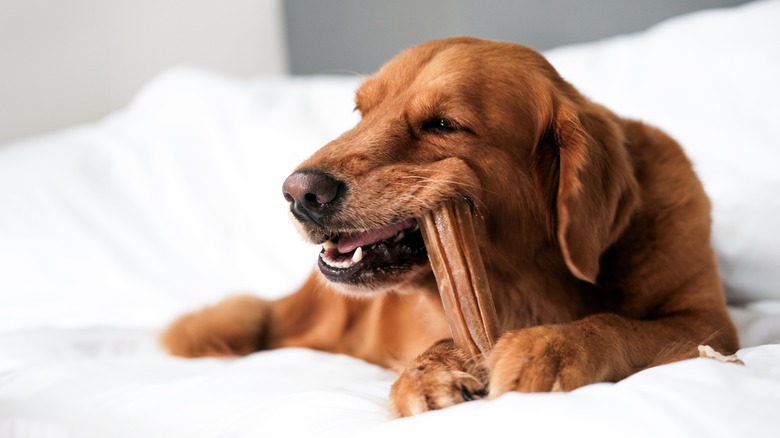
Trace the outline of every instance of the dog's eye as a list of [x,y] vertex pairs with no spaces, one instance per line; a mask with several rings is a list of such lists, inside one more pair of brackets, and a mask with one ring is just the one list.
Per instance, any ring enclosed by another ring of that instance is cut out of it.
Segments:
[[448,119],[443,117],[438,116],[428,119],[422,123],[421,130],[424,132],[437,133],[442,134],[447,133],[451,133],[457,131],[457,127],[453,122]]

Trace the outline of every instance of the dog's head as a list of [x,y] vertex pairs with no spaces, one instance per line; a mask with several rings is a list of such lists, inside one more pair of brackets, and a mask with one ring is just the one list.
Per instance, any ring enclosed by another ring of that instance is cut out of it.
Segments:
[[356,126],[306,159],[284,183],[283,190],[295,221],[306,238],[323,246],[319,261],[320,270],[328,280],[345,285],[343,290],[355,293],[381,290],[429,276],[430,268],[417,220],[421,213],[449,200],[465,198],[474,206],[475,218],[484,222],[481,251],[489,269],[508,272],[525,263],[532,263],[540,248],[554,246],[573,275],[583,280],[593,282],[599,270],[599,256],[625,225],[634,200],[631,171],[621,132],[611,113],[581,97],[540,54],[522,46],[467,38],[455,38],[427,43],[403,52],[365,82],[356,93],[356,108],[363,116]]

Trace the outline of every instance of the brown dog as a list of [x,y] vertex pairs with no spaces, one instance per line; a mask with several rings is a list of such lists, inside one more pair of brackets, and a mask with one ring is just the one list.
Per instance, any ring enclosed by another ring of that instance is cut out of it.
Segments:
[[[700,342],[729,353],[739,348],[735,331],[728,315],[710,238],[710,204],[682,149],[663,132],[636,121],[625,120],[581,96],[541,55],[523,46],[465,38],[429,42],[401,53],[359,88],[355,101],[363,119],[352,129],[313,154],[284,183],[283,189],[296,223],[308,240],[323,245],[318,270],[296,294],[273,302],[241,296],[181,318],[162,337],[171,353],[188,357],[246,354],[263,349],[300,346],[347,354],[404,371],[390,392],[393,409],[399,415],[410,415],[484,396],[494,398],[506,392],[570,390],[593,382],[616,381],[648,367],[694,356]],[[420,213],[457,197],[470,200],[486,231],[479,239],[503,334],[484,360],[471,360],[453,344],[416,220]]]

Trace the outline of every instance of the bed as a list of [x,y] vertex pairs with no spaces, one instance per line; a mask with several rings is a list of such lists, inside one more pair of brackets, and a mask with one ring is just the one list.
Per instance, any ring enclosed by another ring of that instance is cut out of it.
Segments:
[[387,416],[387,394],[396,374],[350,357],[303,349],[280,349],[234,359],[181,359],[168,356],[156,342],[161,329],[176,316],[234,293],[251,293],[271,299],[291,292],[310,274],[318,249],[303,242],[289,222],[279,184],[294,166],[307,155],[357,122],[351,99],[360,77],[260,77],[245,81],[191,68],[168,71],[148,84],[128,107],[100,121],[0,147],[0,437],[43,437],[468,436],[520,436],[689,437],[778,436],[780,405],[780,184],[780,49],[780,0],[764,0],[731,9],[703,11],[669,20],[641,33],[556,49],[545,53],[562,74],[587,95],[618,112],[662,127],[684,144],[713,202],[713,238],[742,348],[736,353],[744,365],[700,358],[652,368],[619,382],[590,385],[568,393],[508,394],[492,401],[476,401],[398,421]]

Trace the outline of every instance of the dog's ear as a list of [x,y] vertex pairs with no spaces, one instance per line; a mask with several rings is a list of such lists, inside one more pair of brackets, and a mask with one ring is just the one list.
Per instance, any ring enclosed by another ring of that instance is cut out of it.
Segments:
[[553,116],[552,133],[559,155],[559,172],[556,205],[558,241],[565,261],[570,271],[581,280],[594,283],[599,272],[601,255],[619,236],[625,228],[638,202],[638,188],[625,144],[625,138],[614,116],[605,109],[584,100],[578,103],[568,100],[558,102]]

